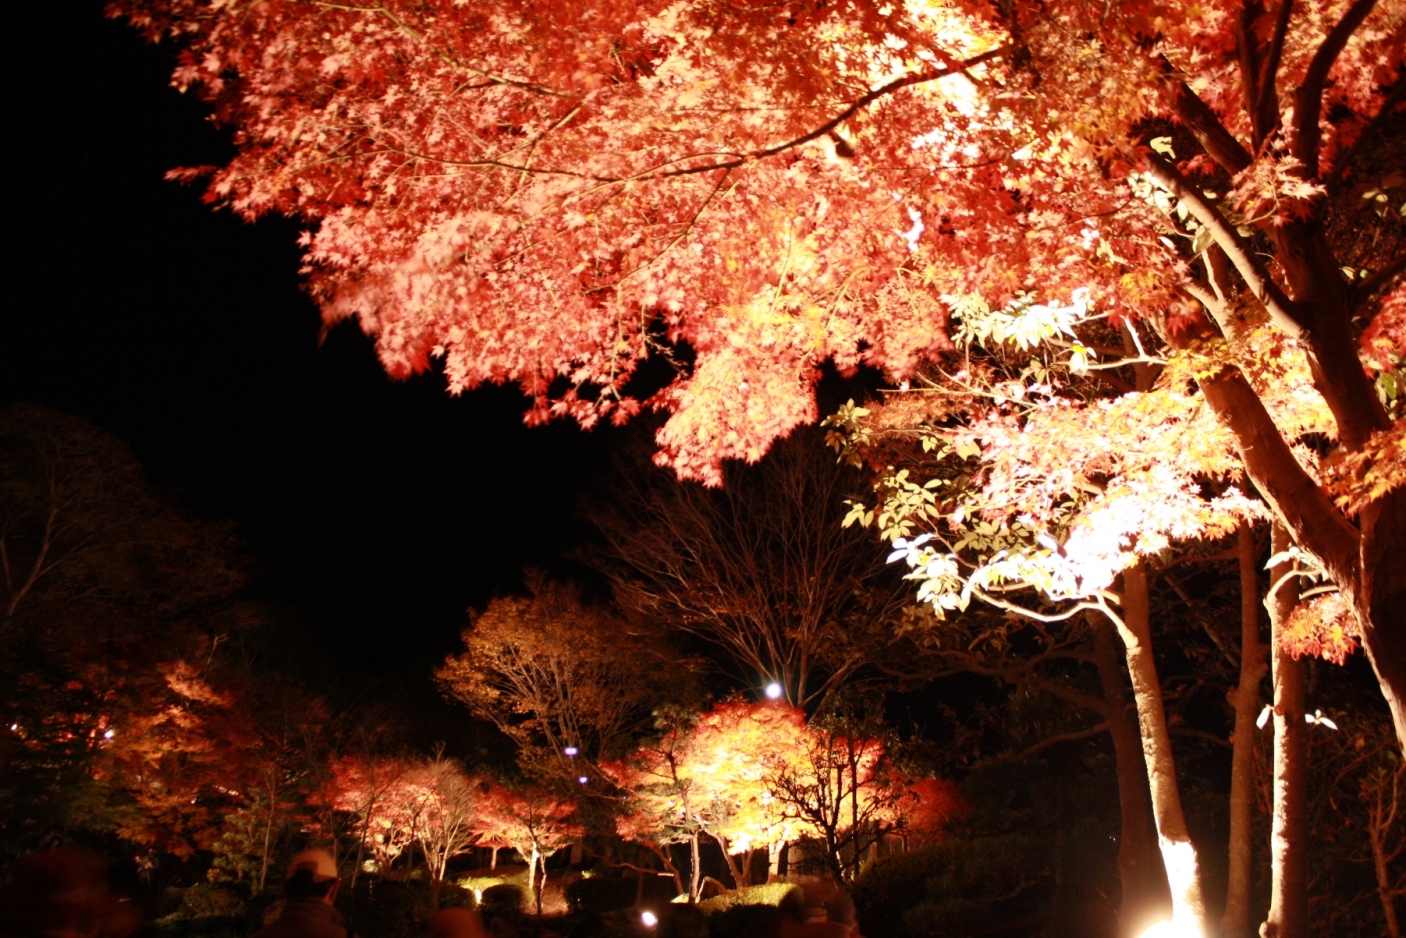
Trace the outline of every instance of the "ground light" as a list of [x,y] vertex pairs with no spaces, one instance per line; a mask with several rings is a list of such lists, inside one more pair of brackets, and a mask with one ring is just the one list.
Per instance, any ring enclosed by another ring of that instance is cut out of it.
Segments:
[[775,700],[779,699],[782,694],[782,688],[780,684],[776,682],[770,682],[765,689],[765,694],[768,699]]
[[645,927],[653,929],[657,924],[659,919],[654,913],[647,910],[641,913],[641,921]]

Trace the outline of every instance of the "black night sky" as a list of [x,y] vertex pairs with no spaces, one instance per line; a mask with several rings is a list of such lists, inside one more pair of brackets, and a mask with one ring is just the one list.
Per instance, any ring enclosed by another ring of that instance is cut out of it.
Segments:
[[10,294],[0,346],[0,399],[35,401],[89,419],[129,443],[155,483],[199,517],[233,520],[253,562],[255,589],[333,658],[353,669],[423,675],[455,645],[467,608],[515,586],[525,564],[569,574],[559,557],[585,533],[574,513],[579,491],[604,463],[605,441],[568,424],[529,429],[520,422],[526,400],[513,388],[485,388],[455,400],[434,373],[395,383],[379,368],[369,339],[347,323],[319,341],[320,317],[298,285],[297,222],[273,218],[251,226],[201,203],[199,191],[162,180],[168,168],[223,162],[231,152],[227,134],[205,121],[201,104],[168,87],[174,49],[148,46],[127,26],[102,18],[100,3],[68,0],[17,7],[9,28],[10,116],[11,159]]

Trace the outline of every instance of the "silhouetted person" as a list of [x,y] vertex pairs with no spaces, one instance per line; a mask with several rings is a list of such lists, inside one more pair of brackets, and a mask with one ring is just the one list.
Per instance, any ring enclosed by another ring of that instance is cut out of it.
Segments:
[[20,860],[13,870],[11,883],[0,900],[0,933],[26,938],[124,938],[139,928],[144,910],[141,904],[119,895],[112,889],[109,864],[103,857],[89,850],[65,848],[34,853]]
[[477,911],[462,907],[451,907],[439,911],[430,923],[429,934],[430,938],[486,938],[487,934]]
[[336,865],[329,853],[319,850],[310,850],[297,854],[291,862],[284,885],[285,903],[280,917],[256,933],[254,938],[352,938],[339,912],[333,906],[339,887]]

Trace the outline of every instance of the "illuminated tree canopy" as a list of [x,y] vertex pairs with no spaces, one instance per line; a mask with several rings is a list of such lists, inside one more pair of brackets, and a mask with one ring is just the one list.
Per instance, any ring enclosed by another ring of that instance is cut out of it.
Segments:
[[[1146,320],[1175,348],[1213,331],[1232,351],[1191,377],[1217,420],[1231,431],[1249,478],[1300,545],[1320,560],[1351,606],[1405,736],[1406,640],[1388,627],[1388,610],[1401,602],[1401,435],[1381,397],[1394,400],[1406,306],[1398,177],[1353,170],[1392,130],[1401,105],[1403,34],[1400,1],[1204,5],[1191,17],[1182,4],[710,4],[265,3],[248,6],[200,0],[132,0],[113,7],[153,37],[174,36],[186,47],[176,83],[198,89],[236,133],[239,152],[228,166],[176,174],[211,175],[209,197],[249,217],[277,211],[305,218],[308,280],[329,321],[358,318],[393,374],[409,374],[440,357],[454,392],[488,381],[518,381],[536,401],[528,419],[625,420],[642,405],[627,394],[635,366],[653,350],[685,354],[678,379],[648,402],[673,414],[658,434],[660,458],[684,476],[717,483],[722,459],[759,459],[774,438],[817,416],[812,387],[825,360],[846,371],[870,364],[899,382],[950,344],[946,320],[957,309],[1083,300],[1113,321]],[[1287,345],[1300,349],[1349,463],[1337,505],[1293,455],[1252,379]],[[1391,210],[1359,218],[1335,209],[1354,185]],[[1281,341],[1255,347],[1260,325]]]

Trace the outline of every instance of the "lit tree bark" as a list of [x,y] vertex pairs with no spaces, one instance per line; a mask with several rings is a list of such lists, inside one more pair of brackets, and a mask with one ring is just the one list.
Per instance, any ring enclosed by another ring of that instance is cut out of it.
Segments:
[[1265,649],[1259,638],[1259,592],[1253,527],[1243,523],[1237,533],[1237,551],[1240,577],[1242,630],[1239,685],[1232,693],[1235,712],[1231,782],[1227,897],[1222,923],[1223,938],[1250,938],[1253,933],[1253,914],[1250,906],[1252,881],[1252,795],[1255,722],[1260,705],[1259,685],[1266,671]]
[[[1270,590],[1264,601],[1270,616],[1273,694],[1274,748],[1271,840],[1271,901],[1268,916],[1260,932],[1266,938],[1308,938],[1307,808],[1305,791],[1307,759],[1301,665],[1285,650],[1283,631],[1299,596],[1292,562],[1284,559],[1270,568]],[[1274,524],[1270,552],[1276,556],[1286,551],[1291,543],[1288,533],[1281,525]]]
[[1152,812],[1147,774],[1137,725],[1129,718],[1125,678],[1116,658],[1111,625],[1105,621],[1091,619],[1095,644],[1095,660],[1107,707],[1102,712],[1114,745],[1116,773],[1119,791],[1121,822],[1118,862],[1122,891],[1120,914],[1121,933],[1129,938],[1141,934],[1146,927],[1167,917],[1171,910],[1171,899],[1164,866],[1156,842],[1156,827]]
[[1205,915],[1195,849],[1190,839],[1181,802],[1162,695],[1151,644],[1150,603],[1145,564],[1139,562],[1123,572],[1124,618],[1120,628],[1141,729],[1142,744],[1159,844],[1171,891],[1174,920],[1199,923]]

